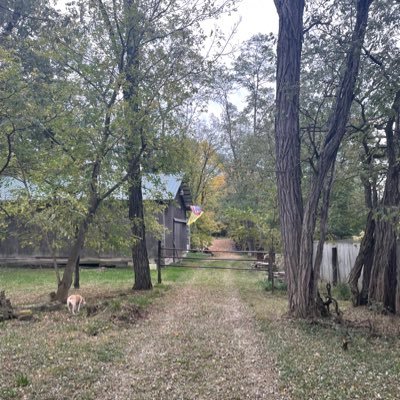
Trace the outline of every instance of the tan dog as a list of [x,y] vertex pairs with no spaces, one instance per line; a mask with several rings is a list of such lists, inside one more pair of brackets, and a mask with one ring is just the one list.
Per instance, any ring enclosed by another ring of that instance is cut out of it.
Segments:
[[69,311],[73,314],[75,314],[76,310],[78,313],[80,310],[81,305],[86,305],[86,302],[84,298],[80,295],[70,295],[67,300],[67,306]]

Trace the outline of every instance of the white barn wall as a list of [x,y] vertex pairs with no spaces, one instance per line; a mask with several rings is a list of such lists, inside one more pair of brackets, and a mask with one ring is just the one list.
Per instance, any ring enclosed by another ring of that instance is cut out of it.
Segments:
[[[347,283],[350,272],[353,266],[359,251],[360,245],[359,242],[345,241],[327,242],[324,244],[323,255],[321,265],[321,279],[328,282],[332,282],[333,278],[332,253],[332,248],[337,247],[338,267],[338,282],[343,283]],[[315,257],[318,242],[314,242],[314,255]]]

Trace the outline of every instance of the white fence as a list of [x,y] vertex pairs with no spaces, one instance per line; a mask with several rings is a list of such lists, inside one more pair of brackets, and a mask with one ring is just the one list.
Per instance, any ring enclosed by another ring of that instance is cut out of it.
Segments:
[[[326,242],[324,245],[321,267],[321,279],[332,283],[334,279],[334,263],[336,258],[337,270],[337,282],[342,283],[346,283],[359,251],[360,243],[349,241],[342,240],[344,241]],[[318,243],[314,241],[314,254],[315,256]]]

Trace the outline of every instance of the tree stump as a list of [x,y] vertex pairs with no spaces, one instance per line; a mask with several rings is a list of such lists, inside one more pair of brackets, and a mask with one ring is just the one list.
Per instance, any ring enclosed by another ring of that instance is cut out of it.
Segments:
[[0,321],[2,321],[11,319],[16,318],[16,316],[12,307],[10,300],[5,297],[5,291],[0,291]]

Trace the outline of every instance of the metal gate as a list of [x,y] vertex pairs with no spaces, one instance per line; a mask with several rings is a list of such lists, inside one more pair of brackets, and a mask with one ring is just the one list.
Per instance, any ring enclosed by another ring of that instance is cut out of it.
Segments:
[[[268,272],[268,279],[274,281],[275,258],[275,254],[262,251],[211,250],[207,249],[193,249],[189,250],[163,247],[160,240],[158,246],[157,269],[158,283],[162,283],[162,269],[173,266],[175,268],[211,269],[246,271],[259,272]],[[217,265],[222,261],[228,261],[238,266]],[[226,258],[227,254],[236,255],[232,258]],[[198,261],[198,263],[193,263],[193,261]],[[171,258],[171,251],[173,255]]]

